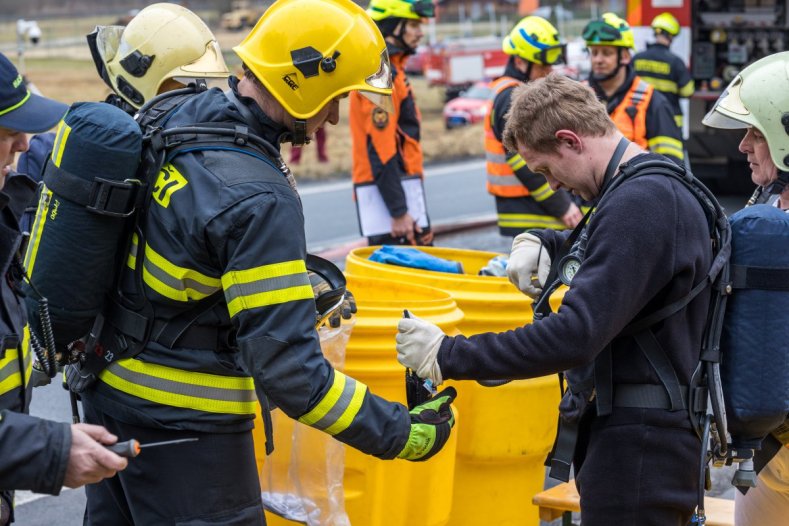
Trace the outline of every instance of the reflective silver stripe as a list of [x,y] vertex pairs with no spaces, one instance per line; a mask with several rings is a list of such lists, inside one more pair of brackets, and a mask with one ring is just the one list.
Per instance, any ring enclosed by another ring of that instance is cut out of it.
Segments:
[[[108,366],[107,370],[122,379],[134,384],[169,393],[191,397],[228,402],[253,402],[257,400],[254,390],[238,389],[228,389],[197,385],[165,379],[146,374],[133,371],[121,366],[117,361]],[[188,370],[182,372],[188,375]]]
[[303,273],[292,274],[263,279],[247,283],[236,283],[227,288],[224,293],[228,303],[239,297],[260,293],[290,288],[299,286],[310,285],[308,275]]
[[15,374],[19,374],[18,357],[16,357],[10,361],[4,367],[0,368],[0,383]]
[[645,98],[646,94],[649,84],[643,80],[640,79],[632,95],[631,100],[634,106],[638,104]]
[[172,289],[183,292],[190,289],[206,295],[207,296],[219,290],[221,287],[214,287],[206,285],[192,279],[188,278],[181,280],[173,277],[150,261],[150,259],[145,259],[144,268],[156,279]]
[[353,399],[356,388],[356,380],[350,377],[346,377],[344,388],[342,393],[336,402],[328,412],[320,419],[310,426],[321,430],[325,430],[337,422],[344,414]]
[[506,154],[501,154],[486,152],[486,161],[497,164],[507,164]]
[[491,184],[497,186],[523,186],[519,179],[513,174],[503,175],[499,175],[487,174],[487,181]]

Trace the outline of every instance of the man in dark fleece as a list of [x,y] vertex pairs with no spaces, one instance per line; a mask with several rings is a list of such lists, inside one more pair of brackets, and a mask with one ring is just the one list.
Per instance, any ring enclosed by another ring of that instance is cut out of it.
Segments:
[[[438,385],[446,378],[483,380],[530,378],[595,364],[595,386],[581,420],[574,462],[585,526],[620,524],[684,526],[691,517],[697,495],[701,445],[684,406],[669,410],[668,395],[635,338],[622,332],[631,322],[683,297],[704,280],[712,260],[709,231],[704,211],[690,191],[679,180],[638,167],[646,162],[667,159],[645,151],[622,136],[590,89],[558,74],[518,87],[504,137],[507,149],[519,152],[533,171],[544,175],[554,191],[563,187],[596,205],[580,238],[586,247],[577,266],[563,277],[571,284],[560,309],[539,321],[505,333],[448,337],[437,327],[414,317],[399,322],[397,341],[398,361]],[[660,345],[681,386],[688,386],[697,365],[710,295],[707,288],[686,306],[645,332]],[[508,270],[511,280],[523,290],[535,294],[546,286],[547,260],[553,259],[570,233],[550,230],[530,231],[512,253]],[[633,403],[632,391],[656,394],[651,403]],[[622,169],[635,168],[637,177],[623,178]],[[611,394],[610,405],[601,400],[601,389]]]

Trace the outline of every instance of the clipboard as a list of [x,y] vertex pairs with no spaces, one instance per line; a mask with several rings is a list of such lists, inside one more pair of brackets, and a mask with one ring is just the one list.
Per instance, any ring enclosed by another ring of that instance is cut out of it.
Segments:
[[[368,237],[391,233],[391,215],[375,182],[356,184],[354,190],[360,232],[362,236]],[[418,226],[424,229],[430,226],[429,218],[427,212],[425,196],[422,178],[418,176],[410,176],[399,179],[405,194],[408,214],[416,221]]]

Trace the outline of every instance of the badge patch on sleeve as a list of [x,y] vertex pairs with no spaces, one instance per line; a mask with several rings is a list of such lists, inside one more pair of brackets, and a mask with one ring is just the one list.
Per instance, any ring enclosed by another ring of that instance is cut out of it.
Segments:
[[389,119],[389,114],[384,110],[380,108],[376,107],[372,113],[372,120],[375,127],[381,129],[385,128],[387,126]]

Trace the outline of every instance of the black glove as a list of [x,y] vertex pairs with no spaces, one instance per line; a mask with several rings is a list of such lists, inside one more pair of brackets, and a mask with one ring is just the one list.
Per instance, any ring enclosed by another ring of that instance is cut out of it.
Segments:
[[398,458],[414,461],[423,461],[429,459],[441,450],[448,440],[455,421],[450,405],[457,395],[456,390],[452,387],[448,387],[434,396],[431,400],[415,407],[410,413],[411,424],[409,437],[403,450],[398,454]]

